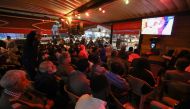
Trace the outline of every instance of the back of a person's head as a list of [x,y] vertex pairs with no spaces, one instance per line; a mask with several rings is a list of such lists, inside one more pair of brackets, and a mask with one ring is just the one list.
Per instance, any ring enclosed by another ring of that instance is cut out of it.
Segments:
[[129,51],[128,49],[129,52],[133,52],[133,47],[129,47]]
[[102,43],[101,45],[100,43],[99,48],[103,48],[104,47]]
[[122,66],[122,64],[118,62],[114,61],[116,62],[112,62],[111,65],[111,72],[112,72],[121,76],[123,75],[125,70],[124,71],[124,66]]
[[21,92],[25,90],[23,89],[26,89],[30,84],[30,83],[26,76],[26,72],[22,70],[10,70],[6,72],[1,79],[0,82],[1,87],[2,87],[8,90],[12,91],[16,91]]
[[42,73],[47,73],[51,74],[56,72],[57,70],[56,66],[53,64],[53,62],[46,60],[48,61],[42,61],[44,62],[40,63],[39,67],[39,71]]
[[58,58],[58,63],[61,64],[70,63],[71,62],[70,55],[68,52],[62,52],[60,56]]
[[9,36],[7,36],[7,39],[10,40],[12,38]]
[[113,50],[111,53],[111,57],[117,57],[118,53],[117,50]]
[[80,48],[81,50],[85,50],[86,49],[84,45],[82,44],[81,43]]
[[176,62],[176,69],[181,71],[185,71],[185,68],[189,66],[190,63],[188,59],[184,58],[179,58]]
[[122,46],[120,51],[121,51],[125,52],[126,50],[126,46],[124,45]]
[[6,43],[4,41],[0,40],[0,47],[5,48],[6,48]]
[[92,50],[92,52],[97,52],[98,48],[99,47],[93,47]]
[[27,39],[25,40],[30,41],[34,41],[35,39],[36,34],[37,36],[37,31],[34,30],[32,31],[27,35]]
[[88,59],[83,58],[79,60],[78,61],[76,64],[78,70],[82,72],[84,72],[89,68],[89,64]]
[[93,77],[90,82],[90,85],[92,93],[99,93],[105,91],[109,88],[109,83],[107,79],[104,75],[99,75],[94,77]]
[[94,53],[90,54],[88,58],[90,62],[91,61],[93,64],[97,64],[100,63],[101,59],[100,61],[100,56],[97,54],[92,54]]
[[178,54],[177,58],[181,58],[185,56],[190,53],[188,50],[183,50]]
[[121,59],[128,60],[129,54],[128,53],[124,51],[120,51],[118,54],[118,55]]
[[150,65],[149,61],[145,58],[137,58],[133,60],[132,63],[132,67],[134,67],[136,69],[140,70],[145,69],[150,70]]
[[189,62],[190,60],[190,53],[187,54],[183,57],[186,58]]
[[138,49],[134,49],[134,53],[139,54],[139,50]]
[[170,49],[170,51],[169,49],[166,55],[169,56],[173,56],[175,50],[174,49]]

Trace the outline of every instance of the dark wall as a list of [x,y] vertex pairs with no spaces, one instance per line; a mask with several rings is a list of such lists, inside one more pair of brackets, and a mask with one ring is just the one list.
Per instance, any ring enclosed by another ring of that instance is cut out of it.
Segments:
[[[190,51],[190,15],[186,15],[188,14],[184,15],[176,15],[175,18],[173,28],[172,35],[170,36],[160,36],[159,39],[160,40],[157,45],[157,48],[159,48],[161,53],[162,54],[163,54],[169,49],[175,49],[177,53],[178,52],[183,49],[189,49]],[[142,34],[143,38],[141,46],[141,53],[145,53],[149,51],[150,51],[150,39],[158,36],[152,35],[143,35]]]

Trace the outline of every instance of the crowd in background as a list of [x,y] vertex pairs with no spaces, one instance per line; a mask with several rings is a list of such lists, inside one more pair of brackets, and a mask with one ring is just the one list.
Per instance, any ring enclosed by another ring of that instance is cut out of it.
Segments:
[[[84,38],[80,41],[71,42],[67,45],[63,42],[59,44],[52,43],[44,44],[45,45],[40,44],[40,36],[37,31],[32,31],[27,36],[22,53],[17,47],[16,51],[14,43],[10,47],[6,46],[8,51],[8,55],[1,56],[1,60],[9,59],[13,60],[14,68],[8,69],[8,71],[1,70],[1,77],[0,84],[2,88],[0,103],[0,108],[5,109],[23,109],[27,108],[52,109],[62,109],[67,108],[67,104],[69,104],[69,98],[64,89],[65,87],[80,99],[73,105],[77,109],[105,109],[107,108],[112,109],[121,108],[118,105],[110,95],[111,94],[118,99],[121,104],[124,104],[131,101],[131,92],[132,84],[128,80],[129,75],[142,80],[152,87],[142,86],[142,93],[146,94],[155,89],[156,87],[159,92],[154,95],[155,99],[158,97],[158,99],[162,97],[165,92],[181,102],[175,107],[178,109],[186,109],[181,106],[186,106],[190,97],[187,92],[181,93],[180,91],[181,96],[176,97],[174,92],[173,96],[167,89],[169,87],[166,81],[182,82],[190,86],[190,74],[189,70],[190,64],[190,52],[185,50],[175,57],[170,52],[164,56],[166,60],[162,67],[156,75],[151,70],[151,63],[145,56],[141,56],[138,49],[133,50],[133,47],[129,47],[129,50],[126,50],[126,46],[124,46],[119,50],[112,49],[111,45],[98,41],[94,42],[91,40],[87,43]],[[1,63],[2,66],[5,63]]]

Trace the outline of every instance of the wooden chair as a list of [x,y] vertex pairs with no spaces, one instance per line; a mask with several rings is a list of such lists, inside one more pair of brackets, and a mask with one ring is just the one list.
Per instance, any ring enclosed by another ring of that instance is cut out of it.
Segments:
[[131,86],[132,93],[133,93],[138,96],[140,96],[140,98],[139,109],[143,109],[144,105],[144,103],[148,96],[149,97],[153,92],[154,91],[148,92],[150,93],[144,94],[142,92],[142,87],[145,85],[149,87],[151,89],[153,89],[153,87],[152,87],[145,81],[137,78],[130,75],[128,75],[127,79],[129,83]]
[[67,85],[64,85],[64,90],[68,95],[71,101],[71,103],[75,104],[78,100],[79,98],[80,97],[76,95],[70,91],[68,89]]
[[163,97],[162,100],[162,102],[168,105],[169,106],[174,107],[177,103],[178,105],[179,101],[170,97]]
[[153,101],[155,100],[151,101],[151,104],[150,102],[151,109],[173,109],[173,108],[166,105],[158,101]]
[[110,94],[116,104],[118,109],[136,109],[128,102],[127,102],[123,104],[121,103],[113,93],[114,92],[110,92]]
[[162,94],[161,98],[164,98],[162,97],[167,96],[174,99],[178,100],[187,99],[189,96],[190,98],[190,90],[189,92],[190,88],[190,84],[186,82],[174,80],[162,80],[162,85],[161,94]]
[[113,99],[117,105],[118,108],[121,109],[125,109],[123,105],[122,106],[122,102],[121,104],[120,102],[111,91],[110,94]]

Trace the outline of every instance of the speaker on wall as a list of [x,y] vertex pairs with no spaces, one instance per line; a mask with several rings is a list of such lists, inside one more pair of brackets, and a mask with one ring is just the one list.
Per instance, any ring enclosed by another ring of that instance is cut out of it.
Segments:
[[159,42],[159,38],[158,37],[154,37],[150,39],[150,42],[153,43],[158,43]]

